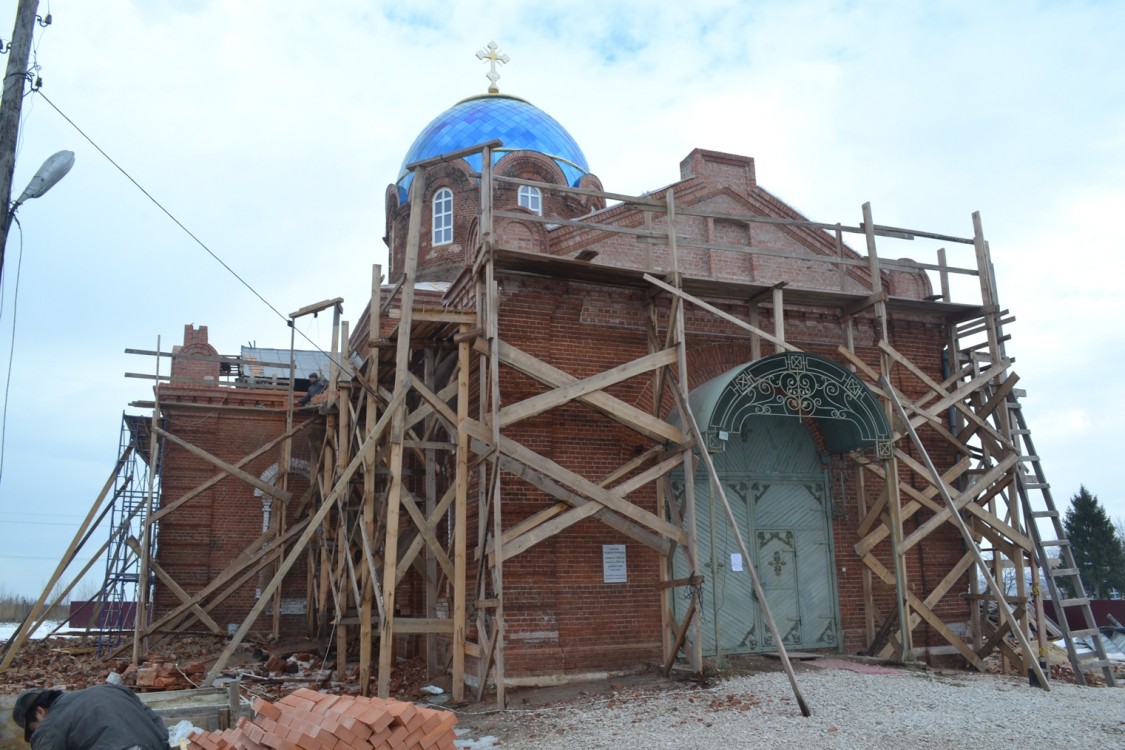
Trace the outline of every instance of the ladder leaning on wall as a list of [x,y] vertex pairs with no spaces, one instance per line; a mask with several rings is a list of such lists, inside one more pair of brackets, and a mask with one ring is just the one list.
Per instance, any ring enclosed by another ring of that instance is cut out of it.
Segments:
[[[1013,442],[1023,449],[1017,477],[1017,489],[1035,548],[1041,570],[1055,605],[1055,611],[1077,684],[1086,685],[1085,671],[1101,670],[1107,686],[1115,686],[1113,671],[1098,630],[1087,595],[1057,508],[1017,397],[1014,392],[1008,395],[1006,406],[1011,421]],[[1065,610],[1068,606],[1079,608],[1082,619],[1079,629],[1071,630]],[[1053,538],[1043,539],[1037,522],[1042,519],[1050,521],[1053,531]],[[1084,638],[1093,646],[1093,651],[1079,654],[1075,642]],[[1032,501],[1032,492],[1040,493],[1042,510],[1035,510]],[[1049,550],[1056,550],[1060,564],[1051,566]],[[1065,598],[1061,590],[1060,582],[1072,596]]]
[[[1006,438],[1020,457],[1015,468],[1014,489],[1019,499],[1019,509],[1011,508],[1013,516],[1022,510],[1040,574],[1039,578],[1046,580],[1051,599],[1055,604],[1056,624],[1064,642],[1077,684],[1087,685],[1085,672],[1100,670],[1108,687],[1115,684],[1112,666],[1109,661],[1078,569],[1038,453],[1035,448],[1019,398],[1023,391],[1012,387],[1016,376],[1008,375],[999,383],[990,383],[982,389],[984,403],[994,403],[998,397],[1004,400],[991,413],[991,418],[998,432]],[[995,307],[976,320],[963,322],[954,332],[953,345],[957,353],[956,364],[968,378],[976,377],[998,364],[1011,362],[1006,353],[1003,325],[1014,320]],[[1065,613],[1065,607],[1079,607],[1083,624],[1077,629],[1071,629]],[[965,337],[986,333],[988,341],[965,347],[961,343]],[[1078,654],[1077,640],[1086,638],[1094,650]],[[1039,527],[1039,521],[1050,522],[1052,538],[1044,538]],[[995,306],[995,286],[989,272],[984,282],[991,285],[992,302]],[[1050,551],[1057,551],[1059,565],[1051,565]],[[1066,587],[1069,598],[1064,597],[1060,584]],[[1041,581],[1034,581],[1031,585],[1038,587]],[[990,272],[990,264],[983,267]]]

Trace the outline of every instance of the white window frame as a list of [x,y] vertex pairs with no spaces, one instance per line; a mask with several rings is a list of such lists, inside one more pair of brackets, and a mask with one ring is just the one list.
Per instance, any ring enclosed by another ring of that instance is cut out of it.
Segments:
[[443,187],[436,192],[432,201],[432,245],[452,244],[453,240],[453,191],[447,187]]
[[518,192],[518,205],[531,211],[538,215],[542,216],[542,195],[540,189],[534,186],[520,185]]

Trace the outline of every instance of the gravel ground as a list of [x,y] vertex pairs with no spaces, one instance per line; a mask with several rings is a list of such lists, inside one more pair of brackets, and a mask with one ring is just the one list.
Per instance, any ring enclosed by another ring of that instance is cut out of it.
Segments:
[[784,672],[736,677],[706,688],[673,685],[658,689],[623,690],[610,698],[529,709],[462,717],[461,724],[473,728],[471,736],[496,735],[498,746],[535,750],[614,748],[739,748],[744,747],[845,748],[1037,748],[1086,748],[1125,749],[1125,688],[1084,688],[1054,682],[1049,693],[1032,687],[1017,677],[961,673],[952,675],[907,671],[890,675],[871,675],[836,669],[798,673],[798,685],[813,716],[802,718]]

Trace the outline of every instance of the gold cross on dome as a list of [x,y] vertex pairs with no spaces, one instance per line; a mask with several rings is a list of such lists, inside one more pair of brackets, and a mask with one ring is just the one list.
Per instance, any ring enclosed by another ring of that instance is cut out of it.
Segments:
[[503,53],[497,53],[498,45],[493,41],[488,43],[486,49],[479,50],[476,54],[477,58],[481,60],[489,60],[490,64],[490,71],[485,75],[491,82],[487,93],[493,94],[500,93],[496,83],[500,76],[497,70],[497,62],[504,64],[508,63],[510,59],[509,56]]

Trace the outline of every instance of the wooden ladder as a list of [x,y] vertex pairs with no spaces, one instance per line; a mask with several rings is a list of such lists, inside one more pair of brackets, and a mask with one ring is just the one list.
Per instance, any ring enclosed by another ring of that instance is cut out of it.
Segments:
[[[1107,686],[1115,686],[1114,676],[1079,573],[1069,541],[1066,537],[1061,516],[1056,506],[1017,396],[1013,393],[1008,395],[1006,406],[1011,419],[1013,438],[1017,446],[1022,446],[1021,462],[1017,475],[1017,489],[1042,571],[1056,608],[1056,614],[1077,684],[1086,686],[1085,671],[1101,670]],[[1080,607],[1084,624],[1076,630],[1071,630],[1065,611],[1065,607]],[[1083,655],[1077,654],[1076,639],[1086,638],[1093,646],[1093,652]],[[1051,539],[1043,539],[1038,524],[1039,519],[1049,520],[1053,530]],[[1038,492],[1043,501],[1040,505],[1045,510],[1035,510],[1031,501],[1031,492]],[[1051,549],[1057,549],[1060,565],[1052,567],[1048,553]],[[1072,594],[1070,598],[1064,598],[1060,591],[1060,580]]]
[[[1042,575],[1046,581],[1051,598],[1056,604],[1057,625],[1065,643],[1077,684],[1086,685],[1085,671],[1101,670],[1108,686],[1115,686],[1114,675],[1098,630],[1062,521],[1062,517],[1055,504],[1039,455],[1035,448],[1019,398],[1022,393],[1021,389],[1013,389],[1005,397],[1004,410],[1007,419],[995,419],[997,427],[1004,431],[1020,457],[1015,476],[1015,486]],[[995,337],[995,351],[1001,359],[1007,360],[1006,343],[1009,337],[1003,334],[1003,325],[1015,319],[1005,317],[1007,311],[1003,311],[991,321],[986,317],[964,322],[955,333],[953,349],[958,352],[957,365],[970,364],[970,377],[978,375],[995,364],[983,344],[962,348],[959,343],[965,336],[984,334],[991,328]],[[1063,608],[1079,606],[1084,624],[1077,629],[1071,629]],[[1093,646],[1093,652],[1079,656],[1075,641],[1086,637]],[[1048,518],[1052,529],[1050,539],[1044,539],[1037,523]],[[1051,567],[1048,551],[1056,549],[1061,564]],[[1065,599],[1060,590],[1061,581],[1073,596]],[[1041,501],[1032,502],[1032,493],[1038,493]],[[993,389],[986,385],[986,397]]]

